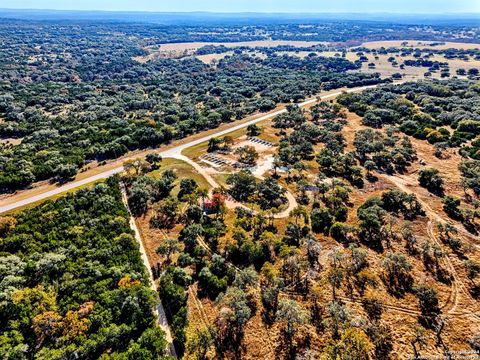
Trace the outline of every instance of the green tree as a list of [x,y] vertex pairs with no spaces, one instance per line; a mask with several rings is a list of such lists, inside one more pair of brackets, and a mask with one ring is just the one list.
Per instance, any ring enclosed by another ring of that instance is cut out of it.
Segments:
[[251,287],[255,286],[258,282],[258,275],[254,268],[253,267],[249,267],[239,271],[236,275],[233,285],[243,290],[245,290],[249,287]]
[[72,164],[61,164],[54,170],[57,180],[63,182],[63,181],[67,181],[75,177],[79,168],[76,165]]
[[260,135],[260,131],[261,131],[260,127],[256,124],[252,124],[248,126],[247,127],[247,136],[254,137]]
[[309,315],[307,311],[300,306],[296,301],[288,299],[283,299],[279,301],[278,309],[276,315],[276,320],[287,323],[284,330],[288,338],[293,338],[296,330],[297,326],[302,325],[307,323]]
[[178,209],[179,203],[177,199],[172,197],[170,197],[155,205],[155,214],[151,220],[151,224],[159,228],[171,228],[175,224],[178,214]]
[[451,218],[456,219],[461,219],[462,215],[461,211],[459,207],[461,202],[461,200],[455,197],[451,196],[445,196],[442,201],[443,203],[443,209]]
[[349,328],[344,331],[339,342],[332,342],[325,347],[325,352],[329,359],[341,359],[347,360],[351,359],[360,360],[367,360],[371,358],[370,354],[374,347],[369,338],[362,329],[354,328]]
[[225,294],[221,299],[221,303],[225,306],[225,310],[219,314],[222,319],[226,327],[223,329],[219,329],[222,335],[232,335],[235,344],[243,335],[244,329],[248,321],[252,315],[252,310],[249,305],[249,296],[242,289],[235,287],[229,287]]
[[178,194],[178,198],[182,200],[183,199],[188,195],[192,194],[197,190],[198,186],[197,182],[193,179],[189,178],[183,178],[180,182],[180,190]]
[[329,210],[323,207],[313,209],[310,215],[312,230],[315,232],[320,232],[326,234],[328,234],[333,222],[333,216],[331,215]]
[[421,318],[421,322],[428,328],[433,328],[437,317],[440,313],[439,303],[437,294],[436,290],[430,287],[423,285],[415,286],[414,290],[419,302],[420,309],[422,314]]
[[177,238],[168,238],[163,241],[161,245],[157,247],[156,252],[157,253],[162,255],[166,257],[166,260],[167,264],[170,263],[170,258],[172,254],[181,250],[180,244]]
[[384,270],[384,277],[386,284],[391,291],[397,294],[402,294],[407,291],[411,288],[412,278],[410,274],[412,267],[411,263],[408,260],[403,254],[399,253],[388,253],[384,258],[382,262],[382,266]]
[[138,216],[144,214],[148,209],[148,204],[151,198],[151,193],[148,188],[144,188],[137,186],[133,186],[129,191],[128,201],[129,207],[133,215]]
[[287,201],[286,196],[285,198],[286,189],[280,186],[276,180],[272,177],[267,177],[266,179],[260,182],[257,186],[257,201],[262,209],[262,210],[266,210],[274,208],[278,208],[282,205]]
[[222,142],[223,141],[219,138],[213,137],[209,140],[208,145],[207,152],[214,152],[220,149],[220,145]]
[[259,156],[257,151],[256,151],[255,147],[247,145],[235,149],[235,154],[239,156],[238,160],[239,162],[247,165],[252,166],[256,165],[256,161],[257,161]]
[[469,259],[464,261],[464,266],[467,273],[467,276],[473,283],[475,286],[475,280],[480,273],[480,263],[477,262]]
[[332,287],[332,291],[333,299],[336,300],[336,289],[340,288],[344,280],[345,276],[345,269],[342,263],[344,258],[344,252],[339,248],[334,248],[329,255],[331,265],[329,270],[327,276],[328,281]]
[[367,296],[362,299],[362,304],[367,314],[370,319],[377,322],[379,321],[384,310],[384,308],[383,304],[379,298],[374,296]]
[[162,161],[162,157],[160,154],[156,153],[150,153],[146,155],[146,161],[149,163],[152,170],[156,170],[156,169],[160,168],[160,164]]
[[204,230],[202,226],[199,224],[193,224],[183,228],[180,232],[180,236],[179,239],[184,242],[185,246],[185,251],[191,253],[196,245],[198,241],[198,237],[204,234]]
[[236,173],[230,175],[227,179],[227,183],[231,187],[227,190],[233,198],[239,201],[246,202],[256,191],[257,186],[255,178],[251,173],[252,172],[242,170]]
[[208,358],[207,354],[213,347],[215,339],[215,333],[213,327],[206,327],[195,333],[188,341],[186,347],[188,354],[193,355],[195,359],[200,360],[207,360]]
[[431,192],[440,194],[443,193],[444,188],[444,184],[443,179],[439,174],[438,170],[434,168],[426,168],[420,170],[418,174],[419,174],[418,178],[421,186],[426,188]]

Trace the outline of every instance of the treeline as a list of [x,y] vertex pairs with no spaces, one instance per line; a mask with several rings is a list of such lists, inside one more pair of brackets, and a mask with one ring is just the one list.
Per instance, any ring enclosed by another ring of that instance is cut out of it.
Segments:
[[195,53],[197,55],[216,54],[220,54],[228,52],[233,51],[237,53],[246,52],[260,52],[266,55],[271,55],[278,52],[293,52],[308,51],[312,52],[331,51],[340,51],[344,49],[344,47],[337,45],[331,44],[327,45],[321,44],[316,44],[314,45],[306,46],[280,45],[272,47],[262,46],[248,47],[250,46],[240,46],[228,47],[224,45],[206,45],[196,50]]
[[89,359],[151,359],[163,357],[166,346],[162,331],[156,325],[152,309],[158,300],[148,286],[146,272],[140,257],[138,246],[129,227],[128,214],[122,203],[118,182],[114,177],[105,182],[63,197],[55,201],[49,201],[13,216],[5,216],[0,218],[0,347],[0,358],[5,359],[64,359],[68,358]]
[[0,144],[0,191],[9,191],[27,186],[36,181],[49,179],[62,182],[73,178],[79,169],[90,162],[116,158],[131,150],[152,147],[240,118],[258,111],[269,111],[279,103],[298,102],[325,89],[373,84],[382,81],[377,74],[343,73],[359,66],[342,58],[309,57],[305,59],[286,56],[271,57],[264,60],[241,54],[236,54],[223,60],[214,68],[194,58],[180,60],[162,59],[144,64],[134,61],[131,57],[141,54],[137,44],[127,39],[116,40],[116,34],[97,34],[105,27],[92,25],[80,35],[68,27],[59,29],[47,27],[49,42],[45,41],[36,36],[29,40],[16,34],[6,40],[4,63],[0,62],[2,80],[0,102],[0,138],[20,138],[22,143],[16,146]]

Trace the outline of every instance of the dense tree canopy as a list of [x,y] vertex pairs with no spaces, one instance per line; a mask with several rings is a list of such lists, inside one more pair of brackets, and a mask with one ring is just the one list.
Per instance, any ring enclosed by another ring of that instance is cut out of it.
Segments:
[[[269,111],[277,104],[295,102],[314,95],[325,89],[371,84],[381,82],[378,74],[344,73],[348,70],[357,69],[360,65],[342,58],[279,56],[274,54],[264,59],[240,52],[223,59],[215,66],[205,64],[195,57],[175,58],[161,58],[146,62],[137,62],[135,58],[146,54],[143,46],[152,40],[146,37],[154,30],[145,25],[146,32],[139,34],[136,27],[91,23],[73,26],[62,26],[48,23],[43,26],[35,24],[6,24],[0,27],[0,37],[3,41],[0,83],[0,138],[19,138],[22,142],[17,145],[0,144],[0,190],[5,191],[25,187],[35,181],[55,178],[60,182],[74,177],[78,169],[91,162],[117,158],[131,150],[152,147],[240,118],[258,111]],[[161,28],[165,33],[156,35],[165,40],[175,29]]]
[[15,216],[16,224],[3,232],[0,242],[0,275],[2,279],[0,283],[0,357],[7,359],[31,359],[36,358],[55,359],[75,357],[86,359],[95,359],[107,354],[113,358],[155,358],[163,356],[166,345],[162,331],[154,325],[155,319],[152,310],[158,299],[148,286],[146,272],[140,257],[139,249],[129,226],[128,215],[122,202],[117,179],[112,178],[105,182],[22,212]]

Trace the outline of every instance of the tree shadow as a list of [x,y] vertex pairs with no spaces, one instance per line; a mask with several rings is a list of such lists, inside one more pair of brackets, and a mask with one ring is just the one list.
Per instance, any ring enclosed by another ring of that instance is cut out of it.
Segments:
[[480,297],[480,285],[474,285],[469,291],[472,297],[476,299],[479,299]]
[[367,174],[366,176],[366,180],[371,183],[374,183],[378,181],[378,177],[372,174]]

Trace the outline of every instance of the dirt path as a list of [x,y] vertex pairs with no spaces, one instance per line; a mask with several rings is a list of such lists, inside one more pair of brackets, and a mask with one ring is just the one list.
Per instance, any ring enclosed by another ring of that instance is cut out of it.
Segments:
[[[123,162],[127,160],[145,156],[149,153],[155,152],[159,154],[163,157],[174,157],[181,154],[184,149],[207,141],[214,137],[218,137],[263,121],[268,120],[278,115],[286,112],[285,104],[279,105],[278,110],[273,111],[265,115],[253,118],[252,120],[236,122],[236,126],[225,125],[222,130],[211,131],[207,131],[201,134],[195,134],[188,138],[176,141],[171,145],[155,150],[136,151],[126,156],[116,160],[102,167],[97,167],[84,171],[77,175],[77,180],[61,186],[43,183],[35,185],[30,189],[19,191],[12,195],[4,196],[0,201],[0,214],[46,199],[83,185],[99,180],[107,178],[123,171]],[[312,98],[296,105],[300,107],[306,107],[320,101],[335,98],[344,91],[348,93],[357,92],[377,87],[379,85],[372,85],[348,89],[336,90],[328,92],[324,95]]]
[[[477,303],[470,293],[467,287],[458,274],[448,252],[443,259],[443,262],[453,277],[451,293],[446,303],[441,307],[444,312],[449,315],[457,314],[456,310],[460,301],[460,295],[465,296],[473,306],[473,308],[477,308]],[[441,248],[443,248],[443,244],[437,238],[434,232],[433,225],[435,223],[445,224],[447,222],[431,208],[428,203],[423,200],[415,192],[411,190],[409,186],[412,186],[412,183],[400,176],[393,176],[382,174],[378,174],[392,183],[403,192],[415,194],[419,202],[425,211],[426,215],[429,219],[427,230],[429,238]],[[461,233],[470,237],[472,235],[464,229],[455,224],[454,223],[455,228]],[[480,316],[476,314],[476,310],[468,313],[468,316],[478,321]]]
[[[122,200],[129,213],[130,217],[129,220],[131,229],[134,230],[135,236],[140,248],[141,257],[145,267],[146,267],[149,279],[151,289],[157,293],[157,289],[153,279],[153,275],[149,261],[143,243],[141,236],[134,217],[131,215],[130,210],[128,205],[128,201],[127,194],[125,188],[122,183],[121,189],[122,195]],[[166,340],[168,345],[168,351],[170,356],[177,357],[174,345],[173,344],[173,339],[168,322],[165,311],[160,300],[158,304],[153,311],[156,316],[159,327],[164,331]]]
[[[453,277],[452,288],[452,292],[446,304],[441,308],[448,314],[452,314],[456,313],[456,310],[459,305],[459,295],[465,296],[475,309],[478,305],[476,301],[471,295],[464,281],[459,277],[453,264],[447,252],[445,259],[445,263],[448,269]],[[442,246],[441,242],[437,238],[433,230],[433,225],[432,221],[429,221],[428,226],[428,235],[438,246]],[[471,317],[476,319],[478,321],[480,317],[477,313],[477,311],[473,311],[469,313]]]
[[[398,174],[394,175],[379,174],[377,175],[386,179],[392,183],[398,188],[402,191],[408,193],[412,193],[416,195],[418,200],[424,209],[427,215],[433,220],[439,223],[445,224],[447,222],[431,208],[430,205],[419,197],[418,194],[411,190],[410,187],[414,185],[410,179],[405,179],[404,176]],[[452,223],[458,232],[472,239],[472,234],[462,227],[456,224]]]
[[190,285],[188,288],[189,298],[191,298],[194,305],[196,309],[200,315],[201,321],[203,325],[203,326],[207,327],[209,326],[209,322],[208,317],[202,303],[198,299],[196,292],[193,287],[196,285]]
[[[420,315],[420,311],[412,308],[382,303],[383,307],[386,309],[394,311],[408,315],[416,317]],[[353,304],[357,304],[362,305],[362,300],[360,299],[351,298],[343,296],[337,296],[337,300],[339,300],[342,302]],[[305,295],[291,290],[289,291],[282,290],[281,293],[285,294],[292,297],[303,298],[305,297]],[[311,297],[308,294],[307,297]]]

